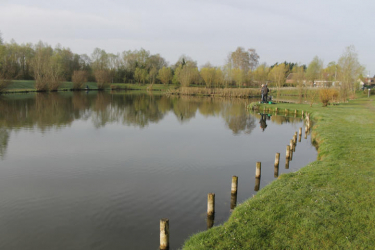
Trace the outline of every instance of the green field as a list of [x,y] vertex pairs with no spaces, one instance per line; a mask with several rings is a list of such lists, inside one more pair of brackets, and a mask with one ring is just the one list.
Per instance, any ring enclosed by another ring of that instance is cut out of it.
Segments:
[[[36,91],[35,86],[35,81],[33,80],[12,80],[8,87],[6,88],[5,92],[17,92],[32,91]],[[60,87],[59,89],[62,90],[67,89],[71,89],[73,85],[73,83],[71,82],[63,82]],[[84,85],[86,88],[86,84],[91,89],[95,89],[97,88],[97,84],[94,82],[89,82]]]
[[[319,143],[318,160],[294,173],[282,175],[275,181],[261,190],[254,196],[236,208],[227,222],[204,232],[195,235],[186,241],[183,249],[338,249],[375,249],[375,243],[375,177],[375,104],[374,97],[366,98],[363,93],[359,93],[360,98],[347,103],[323,108],[320,103],[312,106],[306,105],[281,104],[273,105],[283,109],[298,109],[310,112],[314,121],[313,132],[313,138]],[[296,152],[298,155],[298,144]]]
[[[35,86],[35,81],[33,80],[12,80],[8,87],[6,88],[5,92],[9,93],[20,92],[29,92],[36,91]],[[122,83],[115,83],[110,86],[108,86],[108,90],[114,86],[116,86],[114,88],[124,89],[129,90],[148,90],[150,85],[149,84],[143,85],[134,84],[126,83],[128,84]],[[153,91],[164,91],[170,88],[174,88],[174,86],[170,85],[154,84],[152,88]],[[62,82],[61,86],[60,84],[59,90],[63,91],[64,90],[68,90],[72,89],[74,83],[70,82]],[[84,88],[88,87],[93,90],[97,89],[97,85],[96,82],[88,82],[84,84]]]

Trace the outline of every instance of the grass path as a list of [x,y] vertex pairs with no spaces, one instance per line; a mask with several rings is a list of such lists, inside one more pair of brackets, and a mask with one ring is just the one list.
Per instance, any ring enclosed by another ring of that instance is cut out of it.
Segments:
[[304,109],[311,113],[315,123],[313,130],[313,136],[319,144],[318,160],[294,173],[282,175],[278,179],[258,192],[256,196],[248,200],[236,208],[228,221],[224,224],[193,236],[185,244],[184,249],[339,249],[375,249],[375,102],[374,98],[362,98],[345,104],[323,108],[318,105],[311,108],[307,105],[277,104],[279,108]]

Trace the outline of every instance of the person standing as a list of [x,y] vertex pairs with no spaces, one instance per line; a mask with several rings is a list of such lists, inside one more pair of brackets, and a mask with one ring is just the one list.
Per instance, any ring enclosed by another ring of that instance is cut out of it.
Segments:
[[267,86],[267,82],[265,85],[264,98],[264,102],[267,103],[268,101],[268,94],[269,90]]
[[266,92],[265,91],[264,84],[262,84],[262,89],[261,87],[260,91],[262,95],[261,103],[264,103],[264,96]]

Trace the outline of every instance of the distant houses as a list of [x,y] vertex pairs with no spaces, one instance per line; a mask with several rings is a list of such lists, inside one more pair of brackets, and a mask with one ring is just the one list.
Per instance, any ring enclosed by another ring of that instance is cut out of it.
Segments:
[[366,77],[368,78],[359,79],[360,87],[362,87],[362,89],[365,85],[367,86],[371,86],[371,87],[375,86],[375,78],[374,78]]
[[[315,82],[304,80],[303,83],[305,86],[318,87],[324,87],[339,86],[341,82],[332,80],[326,80],[331,78],[330,77],[329,74],[324,73],[322,79],[317,79],[313,81]],[[295,73],[291,73],[287,76],[286,80],[286,84],[289,85],[294,85],[296,84],[295,77]]]

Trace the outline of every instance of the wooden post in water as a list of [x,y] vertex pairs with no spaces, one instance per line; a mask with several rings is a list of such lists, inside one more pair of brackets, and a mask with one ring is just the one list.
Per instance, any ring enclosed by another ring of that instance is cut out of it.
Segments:
[[213,227],[214,225],[214,214],[212,215],[207,215],[207,229],[209,229]]
[[231,196],[231,202],[230,207],[231,211],[236,207],[237,199],[237,193],[232,193]]
[[169,248],[169,219],[168,219],[165,218],[160,220],[160,250],[168,250]]
[[286,150],[286,159],[290,159],[290,147],[291,146],[287,145]]
[[302,127],[300,127],[299,130],[299,140],[297,141],[301,142],[302,132]]
[[260,178],[255,178],[255,184],[254,191],[259,191],[260,185]]
[[292,138],[290,141],[290,155],[289,159],[292,160],[293,157],[294,145]]
[[256,178],[260,178],[261,176],[261,162],[257,162],[256,165],[256,172],[255,176]]
[[296,116],[297,114],[297,110],[296,109],[294,113],[295,113]]
[[289,169],[289,158],[286,158],[285,169]]
[[215,193],[210,193],[208,194],[207,209],[207,214],[208,216],[212,216],[215,212]]
[[297,131],[293,137],[294,147],[293,145],[293,150],[295,153],[297,143]]
[[279,167],[280,153],[276,153],[274,167],[274,177],[277,178],[279,173]]
[[310,130],[311,123],[310,122],[310,115],[308,112],[306,115],[306,122],[308,130]]
[[306,126],[305,128],[305,134],[304,138],[307,139],[308,131]]
[[232,194],[236,194],[237,193],[238,185],[238,177],[236,176],[232,176],[231,192]]

